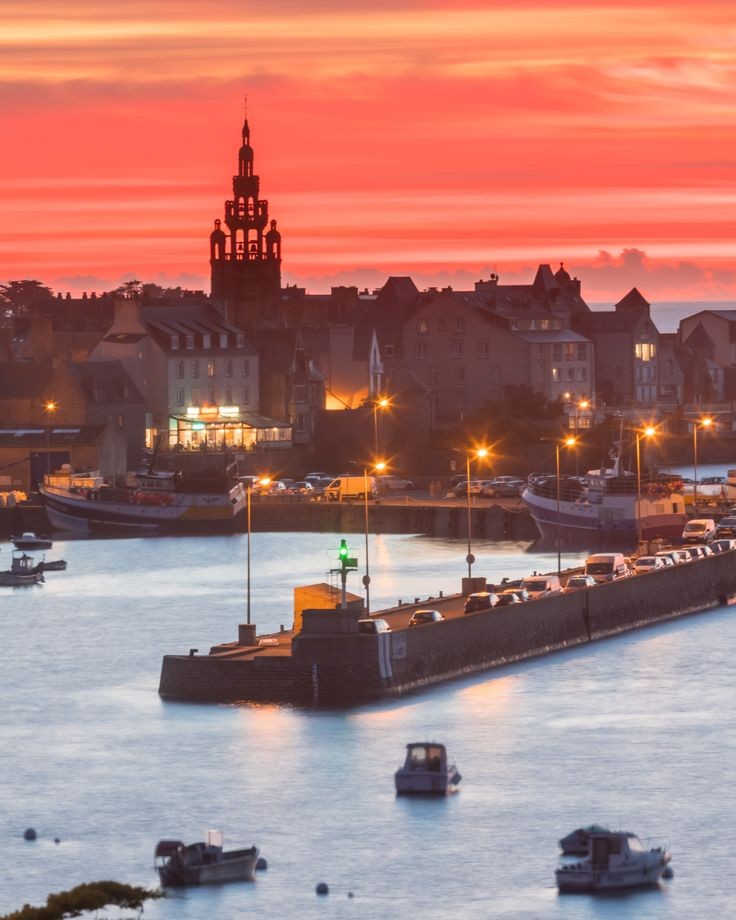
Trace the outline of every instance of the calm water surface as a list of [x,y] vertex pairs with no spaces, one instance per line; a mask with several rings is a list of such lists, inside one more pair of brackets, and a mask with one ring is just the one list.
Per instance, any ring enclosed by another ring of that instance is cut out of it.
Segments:
[[[206,827],[223,829],[227,846],[258,844],[270,867],[254,883],[193,890],[146,906],[145,916],[157,920],[227,920],[241,916],[319,918],[701,918],[730,915],[736,738],[733,698],[736,617],[726,609],[448,684],[406,698],[339,713],[270,706],[199,706],[161,702],[157,694],[161,655],[234,639],[244,614],[245,536],[229,537],[57,542],[48,557],[68,559],[68,572],[49,573],[43,587],[0,590],[0,630],[3,664],[0,686],[0,914],[82,882],[106,878],[154,887],[153,848],[160,836],[202,839]],[[595,820],[671,843],[675,878],[658,889],[611,898],[558,895],[554,886],[558,836]],[[336,559],[337,536],[321,534],[256,534],[253,538],[253,612],[261,633],[290,622],[293,586],[321,581]],[[408,536],[371,537],[373,609],[398,600],[455,591],[464,572],[465,544]],[[442,801],[396,800],[392,777],[408,740],[444,740],[464,776],[459,793]],[[477,573],[497,578],[555,569],[555,557],[530,555],[521,544],[477,544]],[[328,898],[317,898],[313,886],[324,879],[331,887]],[[38,829],[37,843],[21,840],[28,825]],[[349,546],[362,558],[363,537],[356,534]]]

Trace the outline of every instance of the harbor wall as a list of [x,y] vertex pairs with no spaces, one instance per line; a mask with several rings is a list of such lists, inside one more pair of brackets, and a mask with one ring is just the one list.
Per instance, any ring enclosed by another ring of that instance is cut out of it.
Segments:
[[736,551],[566,595],[560,595],[447,620],[431,626],[397,630],[383,635],[312,635],[306,643],[295,636],[293,655],[228,660],[216,657],[167,656],[163,659],[159,692],[164,698],[206,702],[264,701],[343,706],[405,693],[451,678],[601,639],[618,633],[727,604],[736,597]]

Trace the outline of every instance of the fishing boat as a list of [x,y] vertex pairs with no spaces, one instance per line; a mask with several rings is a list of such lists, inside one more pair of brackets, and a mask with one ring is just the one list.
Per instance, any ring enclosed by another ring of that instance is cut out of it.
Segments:
[[256,846],[249,848],[224,852],[222,831],[207,831],[206,841],[186,845],[180,840],[160,840],[155,848],[154,867],[159,875],[162,885],[169,887],[181,887],[224,882],[253,880],[260,851]]
[[11,569],[0,572],[0,586],[17,586],[37,584],[44,581],[43,572],[33,558],[25,553],[14,553],[11,563]]
[[618,540],[635,542],[640,532],[643,540],[658,538],[679,538],[687,519],[682,481],[679,476],[653,473],[639,476],[621,469],[621,459],[617,447],[612,452],[613,466],[591,470],[581,477],[534,474],[529,478],[522,497],[542,537],[568,544],[577,543],[592,546],[609,544]]
[[226,471],[222,473],[208,470],[197,473],[185,473],[181,471],[156,471],[151,468],[142,468],[130,477],[129,484],[121,489],[107,485],[97,471],[76,473],[68,469],[46,477],[39,490],[48,517],[54,528],[86,534],[98,532],[134,533],[143,532],[230,532],[236,530],[236,518],[243,515],[247,497],[244,486]]
[[32,532],[25,532],[18,535],[11,535],[11,541],[17,549],[22,550],[47,549],[53,547],[53,542],[51,538],[45,535],[38,535]]
[[454,764],[449,764],[445,745],[433,742],[408,743],[404,764],[395,772],[395,786],[397,794],[436,795],[444,795],[457,789],[461,776]]
[[605,892],[622,889],[657,885],[672,858],[667,848],[659,847],[647,849],[635,834],[628,832],[599,831],[589,834],[587,859],[577,862],[571,862],[560,866],[555,872],[559,892]]

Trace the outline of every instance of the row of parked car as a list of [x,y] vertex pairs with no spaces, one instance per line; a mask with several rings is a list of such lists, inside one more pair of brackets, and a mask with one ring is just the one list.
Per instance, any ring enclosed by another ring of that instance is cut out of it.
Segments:
[[514,476],[500,476],[491,479],[481,480],[470,480],[469,484],[466,478],[458,478],[451,482],[451,489],[458,498],[465,498],[469,494],[473,496],[493,498],[498,497],[512,497],[519,496],[526,486],[526,481]]

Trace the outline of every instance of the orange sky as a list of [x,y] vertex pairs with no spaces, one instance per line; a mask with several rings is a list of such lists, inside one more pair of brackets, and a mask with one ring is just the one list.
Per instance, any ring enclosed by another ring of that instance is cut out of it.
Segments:
[[209,290],[208,235],[230,194],[246,92],[260,187],[283,234],[284,278],[318,292],[337,282],[376,287],[390,274],[411,274],[419,285],[451,283],[458,288],[497,270],[503,281],[530,280],[538,262],[566,263],[589,301],[619,299],[635,283],[649,299],[736,299],[735,171],[736,159],[736,23],[730,2],[620,0],[597,10],[588,1],[498,0],[224,0],[129,0],[114,7],[87,0],[4,0],[0,8],[0,190],[0,281],[35,277],[58,291],[102,291],[131,278]]

